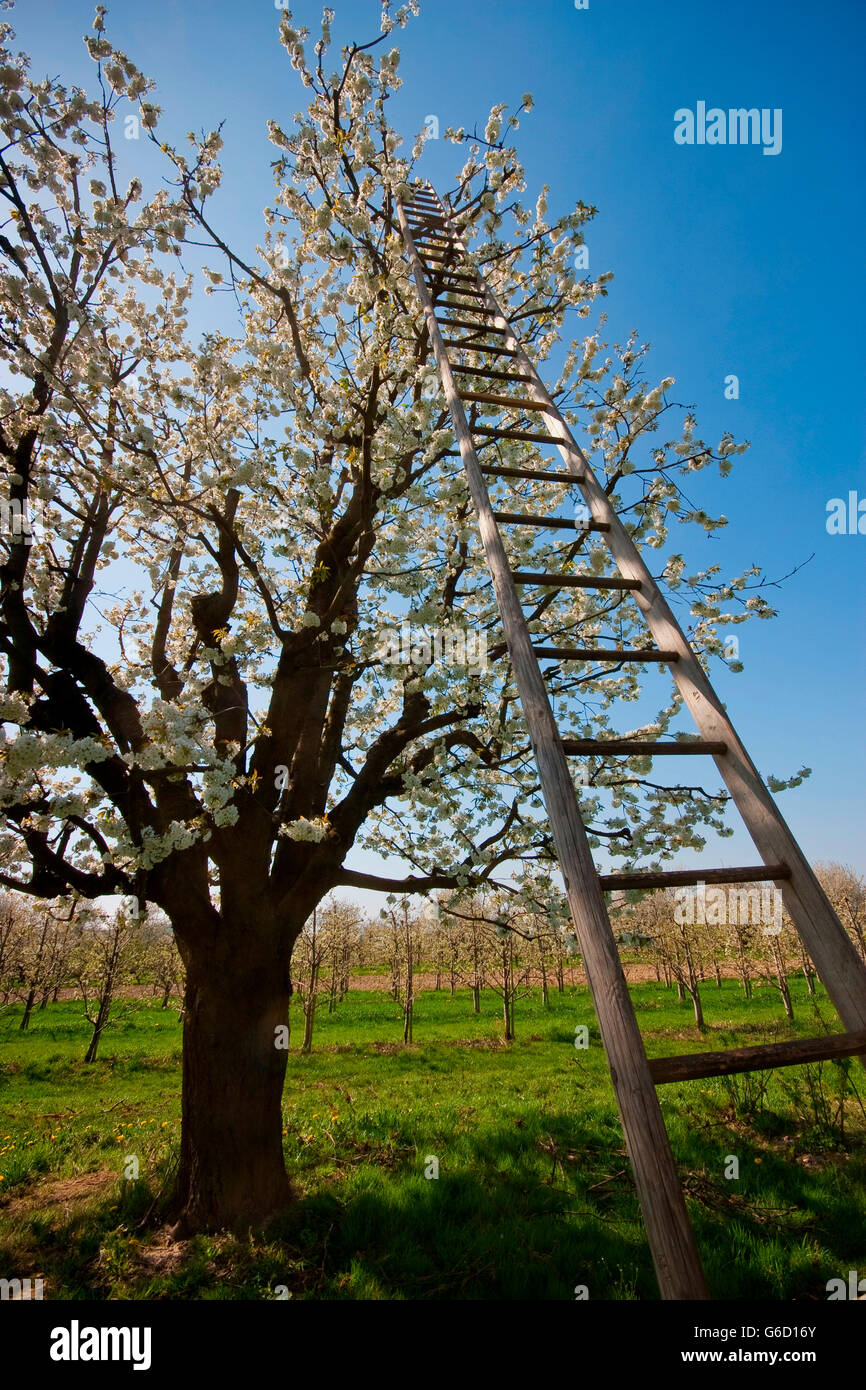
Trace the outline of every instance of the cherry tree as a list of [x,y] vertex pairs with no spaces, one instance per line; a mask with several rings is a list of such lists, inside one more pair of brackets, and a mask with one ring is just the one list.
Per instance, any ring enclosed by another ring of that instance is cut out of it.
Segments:
[[[468,496],[397,224],[396,198],[408,195],[426,136],[405,149],[387,114],[401,79],[388,35],[418,8],[383,14],[380,37],[333,55],[329,9],[315,41],[282,11],[278,31],[306,108],[270,123],[275,189],[259,247],[230,246],[218,223],[220,132],[174,140],[149,79],[108,38],[102,5],[87,43],[95,67],[92,93],[34,77],[7,24],[1,28],[0,193],[2,208],[0,454],[6,498],[0,603],[2,698],[0,885],[46,899],[127,894],[169,916],[186,970],[181,1151],[173,1208],[181,1232],[264,1220],[291,1200],[280,1133],[286,1050],[274,1044],[288,1017],[292,947],[319,902],[340,885],[420,893],[489,887],[526,858],[551,862],[552,845]],[[547,189],[527,205],[515,133],[533,103],[527,95],[511,114],[497,104],[479,136],[449,130],[460,163],[452,198],[472,255],[523,334],[568,417],[581,427],[611,499],[638,543],[660,553],[673,527],[712,532],[726,524],[692,505],[682,488],[707,466],[726,474],[743,445],[703,442],[692,413],[672,399],[673,378],[654,381],[637,337],[608,351],[601,321],[580,333],[611,277],[578,278],[573,265],[592,207],[549,216]],[[655,785],[645,760],[594,764],[581,795],[592,845],[631,864],[660,862],[724,824],[724,798],[712,788]],[[689,574],[683,553],[658,565],[704,660],[725,659],[721,626],[769,616],[757,568],[724,580],[717,565]],[[593,646],[643,630],[630,595],[549,594],[529,612],[530,626]],[[565,735],[597,735],[641,689],[636,670],[605,674],[574,665],[551,677]],[[413,624],[483,634],[491,657],[483,671],[414,654],[396,661],[387,638],[409,614]],[[577,538],[556,554],[545,541],[514,540],[514,561],[602,571],[607,553]],[[188,323],[202,290],[222,297],[224,327],[197,340]],[[128,172],[134,141],[119,150],[118,128],[134,120],[164,167]],[[403,877],[361,873],[346,866],[356,847],[403,861]],[[634,732],[647,738],[671,727],[680,699],[665,690],[657,716]],[[523,458],[518,444],[504,443],[502,462]],[[535,510],[552,504],[528,483]]]

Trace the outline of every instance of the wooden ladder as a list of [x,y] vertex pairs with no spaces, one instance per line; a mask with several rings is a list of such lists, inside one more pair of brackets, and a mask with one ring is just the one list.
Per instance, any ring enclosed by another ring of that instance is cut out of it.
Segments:
[[[678,622],[500,306],[469,255],[457,223],[462,211],[445,205],[430,185],[413,189],[411,202],[397,201],[398,216],[476,513],[571,913],[601,1032],[662,1298],[701,1299],[709,1296],[655,1087],[668,1082],[866,1053],[866,969],[747,753]],[[646,1056],[603,895],[613,889],[763,881],[778,885],[789,914],[848,1032],[814,1039],[652,1060]],[[739,869],[599,874],[593,862],[568,761],[573,754],[702,754],[713,758],[750,833],[763,863]],[[687,742],[645,742],[625,739],[569,740],[559,736],[539,658],[596,663],[659,662],[667,665],[701,737]],[[554,486],[579,486],[590,516],[583,530],[601,533],[619,572],[618,578],[511,571],[499,527],[575,528],[574,521],[493,510],[484,477],[544,480]],[[633,650],[534,646],[517,591],[526,586],[554,589],[570,586],[632,591],[656,647]],[[568,472],[481,464],[477,450],[502,438],[556,446]],[[531,430],[467,423],[464,401],[538,415],[543,428]],[[504,393],[516,385],[521,395]]]

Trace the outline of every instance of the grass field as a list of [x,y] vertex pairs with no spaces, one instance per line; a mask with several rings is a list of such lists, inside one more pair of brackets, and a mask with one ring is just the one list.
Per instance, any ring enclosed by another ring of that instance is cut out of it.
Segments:
[[[284,1103],[284,1144],[298,1202],[266,1235],[201,1237],[177,1244],[160,1218],[160,1197],[170,1182],[179,1142],[181,1029],[176,1011],[142,999],[103,1037],[100,1061],[84,1066],[88,1029],[75,1002],[61,1002],[34,1016],[28,1033],[19,1032],[20,1006],[0,1011],[0,1277],[42,1276],[46,1298],[258,1299],[280,1297],[343,1299],[574,1299],[577,1285],[587,1285],[589,1299],[654,1299],[657,1291],[588,992],[569,988],[543,1009],[539,992],[517,1005],[517,1042],[503,1047],[498,999],[485,993],[480,1016],[472,1016],[470,991],[423,993],[415,1006],[415,1044],[402,1048],[400,1010],[384,992],[351,991],[335,1014],[319,1011],[312,1055],[290,1051]],[[665,1086],[659,1093],[714,1298],[826,1299],[826,1281],[866,1264],[866,1126],[862,1067],[854,1061]],[[786,1024],[775,991],[760,988],[747,1004],[734,980],[704,987],[709,1029],[702,1039],[694,1030],[691,1007],[659,984],[639,985],[632,990],[650,1056],[821,1032],[802,980],[791,980],[797,1024]],[[588,1051],[574,1049],[574,1029],[583,1023],[591,1030]],[[821,990],[816,1003],[826,1026],[838,1024]],[[724,1177],[730,1154],[739,1159],[739,1179]],[[291,1024],[294,1050],[303,1034],[299,1013]]]

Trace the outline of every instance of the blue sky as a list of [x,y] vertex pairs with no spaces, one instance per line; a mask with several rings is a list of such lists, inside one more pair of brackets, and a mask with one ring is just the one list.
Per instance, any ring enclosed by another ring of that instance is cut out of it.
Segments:
[[[652,344],[651,374],[677,378],[672,397],[696,408],[699,432],[713,444],[727,428],[753,445],[724,483],[703,471],[689,482],[693,500],[730,518],[728,528],[687,552],[699,564],[717,558],[727,574],[757,561],[772,579],[815,557],[771,597],[780,618],[736,629],[745,671],[735,676],[721,671],[716,685],[760,770],[784,776],[806,763],[814,774],[801,788],[781,795],[781,807],[810,859],[838,858],[864,870],[864,535],[829,536],[825,526],[827,501],[854,491],[866,499],[860,338],[863,315],[864,127],[861,74],[866,7],[834,0],[816,6],[799,0],[729,0],[724,6],[639,0],[594,0],[578,11],[571,0],[425,1],[420,17],[392,38],[401,48],[402,90],[392,104],[392,120],[409,142],[429,114],[442,126],[483,127],[491,104],[533,94],[536,105],[517,135],[531,193],[548,183],[550,217],[570,210],[578,198],[600,209],[587,232],[591,272],[615,272],[607,301],[610,341],[623,341],[631,327]],[[262,237],[261,209],[272,193],[265,120],[288,121],[304,103],[303,90],[277,41],[278,13],[271,0],[114,0],[107,18],[109,36],[158,84],[166,139],[225,121],[220,225],[239,246],[252,248]],[[79,41],[92,24],[93,6],[80,0],[33,0],[8,15],[37,70],[90,84],[94,70]],[[783,110],[781,153],[765,156],[760,146],[679,146],[674,141],[674,111],[697,104]],[[335,41],[366,41],[378,35],[378,0],[333,1]],[[450,187],[461,157],[443,140],[429,142],[421,169],[440,188]],[[703,862],[752,862],[756,853],[740,834]],[[320,5],[298,0],[294,20],[317,30]],[[724,379],[735,372],[741,398],[724,399]],[[215,296],[206,313],[216,317],[226,302]]]

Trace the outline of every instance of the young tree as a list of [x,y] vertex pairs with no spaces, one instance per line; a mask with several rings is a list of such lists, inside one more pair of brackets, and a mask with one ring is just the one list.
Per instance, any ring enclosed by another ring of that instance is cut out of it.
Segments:
[[675,892],[668,890],[662,893],[646,894],[628,910],[628,918],[638,930],[652,937],[658,953],[666,963],[670,973],[677,986],[678,997],[681,1001],[687,994],[692,1003],[696,1029],[704,1032],[705,1024],[700,988],[701,962],[700,930],[696,925],[685,920],[685,914],[677,910],[679,906]]
[[421,922],[412,912],[410,899],[404,896],[397,904],[381,911],[380,915],[386,926],[386,930],[391,943],[392,975],[394,983],[391,996],[402,1002],[403,1014],[403,1044],[407,1045],[413,1041],[413,1030],[415,995],[414,974],[420,959],[422,938]]
[[318,1000],[319,980],[327,949],[320,930],[318,909],[314,908],[311,916],[298,935],[294,957],[294,990],[301,1002],[304,1018],[304,1031],[301,1052],[307,1054],[311,1051],[316,1008]]
[[815,865],[816,874],[832,905],[851,936],[862,958],[866,963],[866,879],[849,866],[833,862]]
[[797,956],[800,943],[798,935],[785,913],[782,932],[757,931],[754,935],[754,950],[757,974],[778,991],[786,1016],[790,1021],[794,1021],[794,1011],[788,976],[790,959]]
[[76,905],[75,900],[70,904],[46,904],[41,912],[31,914],[19,962],[19,971],[23,988],[25,1004],[20,1026],[21,1031],[28,1028],[36,998],[41,995],[40,1009],[46,1007],[49,996],[63,981],[69,969],[70,927],[74,917]]
[[523,893],[488,892],[475,894],[468,899],[457,897],[444,910],[472,933],[472,939],[479,940],[485,983],[502,1001],[503,1035],[507,1043],[515,1040],[515,1008],[517,1000],[531,995],[533,966],[537,959],[538,903],[529,896],[528,885],[523,884]]
[[733,959],[743,988],[745,1000],[750,1000],[752,996],[752,979],[754,975],[754,953],[753,944],[758,928],[749,922],[741,922],[736,914],[734,920],[729,920],[726,927],[725,953]]
[[358,959],[361,934],[361,914],[353,904],[331,900],[324,905],[322,914],[325,930],[324,948],[326,961],[326,969],[330,974],[328,1012],[333,1013],[349,988],[350,971],[353,963]]
[[104,1030],[121,1014],[131,1009],[132,1001],[119,995],[120,987],[128,981],[140,955],[140,921],[124,904],[112,911],[91,907],[80,911],[81,927],[77,940],[73,970],[82,1000],[84,1016],[93,1029],[84,1060],[88,1064],[96,1061]]
[[153,981],[155,992],[161,999],[161,1009],[168,1009],[172,994],[184,995],[184,973],[183,964],[174,935],[168,923],[150,911],[141,931],[141,942],[142,964],[146,973]]
[[23,957],[31,923],[30,904],[18,894],[0,893],[0,989],[3,1005],[7,1003],[21,981]]
[[[290,1200],[280,1129],[286,1054],[274,1041],[288,1017],[292,948],[315,908],[338,885],[425,892],[485,884],[506,864],[553,852],[463,476],[399,233],[394,199],[407,194],[424,138],[402,155],[386,109],[398,82],[399,51],[350,44],[329,72],[331,11],[311,55],[288,10],[279,17],[280,39],[309,101],[305,112],[269,127],[277,186],[261,249],[229,246],[211,206],[220,180],[218,132],[173,146],[149,81],[108,39],[100,5],[88,47],[96,65],[95,95],[34,77],[2,27],[5,96],[0,104],[0,196],[3,200],[0,452],[10,515],[38,520],[3,534],[0,654],[3,664],[0,884],[38,896],[132,894],[168,914],[186,968],[181,1155],[173,1203],[180,1232],[264,1220]],[[593,413],[589,446],[609,495],[638,543],[661,549],[673,524],[716,530],[725,520],[682,505],[681,478],[714,463],[726,474],[740,448],[727,434],[714,450],[669,397],[673,380],[647,381],[647,350],[633,339],[608,356],[599,332],[566,341],[565,367],[551,388],[575,421]],[[610,277],[578,279],[572,264],[592,207],[549,220],[546,193],[523,207],[524,173],[511,139],[529,96],[509,119],[497,104],[480,138],[449,132],[468,152],[453,195],[472,254],[542,364],[575,315],[587,318]],[[583,805],[593,846],[608,845],[629,863],[670,858],[706,824],[720,825],[724,799],[700,788],[651,786],[646,763],[594,767]],[[671,556],[664,575],[693,614],[693,638],[706,661],[724,651],[718,625],[768,615],[756,568],[724,582],[716,568],[686,577],[683,555]],[[552,593],[528,615],[554,636],[638,645],[645,629],[630,594]],[[639,675],[572,667],[550,680],[569,737],[606,727],[615,697],[637,698]],[[422,644],[398,660],[388,639],[409,611],[414,624],[485,634],[497,656],[482,670],[434,660]],[[162,149],[169,178],[145,192],[145,172],[121,184],[116,134],[120,120]],[[560,553],[541,540],[515,539],[514,560],[605,568],[607,554],[578,537]],[[186,316],[199,285],[225,296],[225,328],[193,344]],[[404,859],[413,870],[389,880],[344,867],[354,846]],[[649,727],[663,734],[680,707],[674,695]],[[98,588],[120,596],[100,609],[100,634],[90,605]],[[383,39],[417,4],[382,19]],[[525,491],[535,510],[548,505],[533,483]],[[512,441],[501,448],[504,463],[524,456]]]

